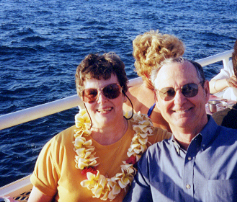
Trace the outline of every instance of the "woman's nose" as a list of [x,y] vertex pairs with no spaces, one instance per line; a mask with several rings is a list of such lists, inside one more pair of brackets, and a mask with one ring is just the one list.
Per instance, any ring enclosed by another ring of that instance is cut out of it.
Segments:
[[108,100],[108,98],[104,95],[102,91],[99,91],[97,97],[98,95],[97,100],[97,102],[100,103],[102,103]]

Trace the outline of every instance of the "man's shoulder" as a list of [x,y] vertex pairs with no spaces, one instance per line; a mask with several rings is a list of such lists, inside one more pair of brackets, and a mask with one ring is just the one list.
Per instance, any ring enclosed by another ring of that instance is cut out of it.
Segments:
[[172,147],[172,139],[170,142],[170,139],[165,139],[150,146],[139,161],[138,163],[138,167],[143,168],[147,167],[146,166],[153,169],[153,168],[157,166],[157,164],[162,165],[166,164],[166,163],[170,157],[174,150]]
[[224,126],[217,125],[217,124],[212,116],[208,115],[208,119],[209,119],[207,124],[206,124],[204,128],[201,132],[203,134],[210,136],[210,135],[213,136],[225,134],[236,134],[237,136],[237,129],[229,128],[228,128]]
[[237,129],[228,128],[223,126],[218,126],[218,127],[214,136],[214,140],[212,143],[213,147],[215,145],[216,147],[223,146],[224,148],[228,147],[235,148],[237,149]]
[[159,153],[165,151],[166,153],[168,149],[169,150],[172,146],[172,142],[171,138],[167,139],[163,139],[162,141],[155,143],[149,147],[147,152],[150,153]]
[[223,126],[218,126],[218,127],[220,131],[220,135],[226,135],[227,138],[229,136],[227,135],[232,135],[233,138],[237,138],[237,129],[230,128]]

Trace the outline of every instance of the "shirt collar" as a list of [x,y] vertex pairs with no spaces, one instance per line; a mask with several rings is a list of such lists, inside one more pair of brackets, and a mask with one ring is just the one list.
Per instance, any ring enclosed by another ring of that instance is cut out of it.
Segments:
[[180,155],[180,151],[181,147],[180,145],[175,139],[174,135],[172,133],[171,139],[170,139],[174,146],[176,151],[178,154],[179,155]]
[[201,136],[202,134],[202,145],[201,145],[204,150],[209,144],[211,140],[215,137],[217,129],[218,129],[218,126],[214,120],[209,114],[208,116],[208,122],[205,126],[200,133]]
[[[214,120],[210,115],[206,115],[208,116],[208,122],[204,127],[201,132],[197,134],[194,138],[195,139],[197,139],[198,138],[201,143],[201,147],[204,149],[208,146],[211,140],[215,137],[218,126]],[[172,135],[171,139],[170,139],[174,146],[177,153],[180,155],[180,150],[182,149],[178,142],[175,139],[174,135],[172,133]],[[200,136],[201,139],[200,140],[198,136]]]

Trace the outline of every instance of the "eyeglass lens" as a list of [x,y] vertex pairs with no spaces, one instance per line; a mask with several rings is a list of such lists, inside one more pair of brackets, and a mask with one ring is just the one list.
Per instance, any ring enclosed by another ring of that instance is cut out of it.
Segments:
[[[101,89],[102,92],[105,97],[109,99],[114,99],[118,97],[119,96],[121,92],[121,87],[116,83],[112,83],[114,84],[110,84]],[[94,88],[90,88],[88,89],[84,89],[82,93],[82,97],[84,102],[92,103],[96,101],[98,96],[98,89]]]
[[[186,97],[193,97],[197,95],[198,93],[198,84],[192,83],[188,83],[190,84],[187,84],[181,87],[181,93]],[[164,88],[159,91],[158,91],[161,98],[162,99],[166,101],[172,100],[174,97],[176,93],[175,89],[171,87],[166,87],[168,88]]]

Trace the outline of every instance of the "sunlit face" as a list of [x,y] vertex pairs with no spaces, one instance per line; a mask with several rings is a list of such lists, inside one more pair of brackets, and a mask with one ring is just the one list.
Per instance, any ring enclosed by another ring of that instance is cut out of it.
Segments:
[[[157,105],[160,110],[162,115],[165,119],[171,126],[172,130],[178,127],[197,131],[205,125],[207,121],[207,118],[205,110],[205,104],[207,103],[209,96],[209,88],[208,81],[205,81],[204,88],[199,84],[200,82],[195,68],[192,64],[188,62],[184,62],[183,64],[177,63],[168,64],[161,67],[161,68],[157,75],[155,82],[156,89],[160,90],[164,88],[171,87],[175,89],[176,93],[173,99],[166,101],[161,98],[157,92]],[[181,91],[181,87],[189,83],[193,83],[198,84],[198,92],[196,96],[192,97],[185,97]]]
[[[104,94],[100,91],[99,90],[98,98],[95,102],[91,103],[87,103],[85,102],[86,107],[91,118],[92,119],[93,127],[100,128],[101,128],[113,125],[113,123],[120,121],[123,121],[123,111],[122,109],[123,103],[126,99],[122,92],[118,97],[114,99],[110,99],[104,96]],[[118,80],[116,76],[112,74],[110,79],[106,80],[102,79],[101,80],[93,79],[89,79],[85,80],[84,84],[84,88],[87,89],[92,88],[101,89],[110,84],[116,83],[119,84]]]

